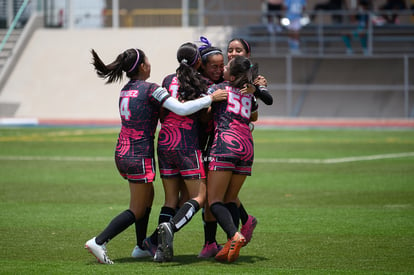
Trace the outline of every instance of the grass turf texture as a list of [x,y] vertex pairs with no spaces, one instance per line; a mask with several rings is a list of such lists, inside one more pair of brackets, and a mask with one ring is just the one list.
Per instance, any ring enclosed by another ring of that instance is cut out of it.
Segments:
[[[85,241],[98,234],[114,216],[127,208],[129,199],[128,187],[118,174],[113,159],[113,155],[118,129],[102,128],[0,128],[0,233],[2,237],[0,255],[0,274],[136,274],[331,274],[385,274],[414,272],[414,156],[329,164],[299,162],[289,164],[288,159],[326,159],[377,155],[382,154],[414,152],[414,131],[366,130],[254,130],[256,162],[252,177],[248,178],[241,192],[240,197],[248,212],[257,217],[259,222],[251,242],[241,250],[239,259],[233,264],[218,263],[213,259],[206,260],[196,259],[204,239],[201,217],[199,212],[186,227],[175,235],[175,259],[169,263],[154,263],[150,258],[137,260],[131,259],[130,254],[135,244],[134,225],[109,243],[108,252],[115,265],[101,265],[83,248]],[[163,197],[162,185],[158,177],[155,183],[156,193],[149,225],[149,233],[155,229]],[[217,237],[220,242],[225,242],[225,236],[219,227]]]

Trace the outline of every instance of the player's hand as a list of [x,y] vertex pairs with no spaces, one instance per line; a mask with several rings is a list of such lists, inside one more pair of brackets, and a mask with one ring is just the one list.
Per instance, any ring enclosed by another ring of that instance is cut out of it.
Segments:
[[212,101],[214,102],[226,100],[228,96],[228,92],[225,90],[219,89],[217,90],[210,95],[212,97]]
[[255,126],[251,121],[249,124],[250,131],[253,132],[254,130]]
[[262,77],[264,76],[259,75],[254,81],[254,85],[260,86],[264,86],[267,87],[267,82],[266,78]]
[[244,88],[243,88],[239,91],[243,94],[253,94],[256,90],[256,89],[253,84],[245,84]]

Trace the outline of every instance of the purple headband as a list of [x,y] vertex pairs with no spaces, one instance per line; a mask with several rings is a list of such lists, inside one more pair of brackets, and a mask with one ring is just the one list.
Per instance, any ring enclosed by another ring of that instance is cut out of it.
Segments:
[[138,63],[140,55],[138,50],[136,48],[135,50],[137,54],[137,57],[135,63],[134,64],[128,72],[128,73],[133,71]]

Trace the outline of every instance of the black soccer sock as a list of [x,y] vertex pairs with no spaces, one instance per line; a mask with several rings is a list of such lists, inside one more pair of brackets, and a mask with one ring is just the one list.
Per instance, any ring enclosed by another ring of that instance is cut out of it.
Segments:
[[97,236],[95,241],[99,245],[101,245],[107,242],[112,239],[131,225],[135,222],[135,216],[132,211],[128,209],[121,213],[112,220],[109,224],[104,230],[104,231]]
[[196,200],[190,199],[189,201],[185,202],[183,206],[181,207],[177,213],[172,219],[171,221],[173,225],[173,230],[176,232],[180,230],[184,225],[188,223],[197,212],[200,208],[200,206]]
[[[161,209],[158,221],[158,224],[160,224],[164,222],[169,222],[175,214],[175,209],[168,207],[163,206]],[[157,245],[158,243],[158,233],[156,228],[150,237],[150,239],[152,244]]]
[[243,205],[240,202],[239,211],[240,215],[240,219],[243,226],[248,220],[248,214],[245,209]]
[[204,209],[203,208],[202,214],[203,224],[204,230],[205,244],[208,244],[216,242],[217,243],[216,239],[217,225],[217,221],[205,221],[204,213]]
[[237,231],[237,229],[234,224],[231,214],[224,204],[220,202],[216,202],[211,205],[210,208],[211,211],[216,218],[218,223],[226,233],[228,239],[231,239]]
[[137,244],[142,250],[142,245],[143,241],[146,237],[148,225],[151,210],[150,206],[149,208],[146,208],[146,210],[145,215],[141,218],[135,221],[136,236]]
[[238,230],[239,226],[240,214],[239,208],[238,208],[236,203],[232,202],[230,203],[226,203],[225,205],[229,211],[232,217],[235,226]]
[[161,209],[158,221],[158,224],[160,224],[164,222],[169,222],[173,217],[176,213],[175,209],[168,207],[163,206]]
[[217,243],[216,239],[217,225],[217,221],[210,221],[204,223],[204,227],[205,243],[207,244],[216,242]]

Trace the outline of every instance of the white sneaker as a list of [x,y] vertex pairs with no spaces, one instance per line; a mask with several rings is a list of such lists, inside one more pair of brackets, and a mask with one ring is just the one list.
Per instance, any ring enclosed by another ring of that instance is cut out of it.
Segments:
[[99,262],[103,264],[113,264],[113,261],[109,259],[108,255],[107,257],[107,252],[105,244],[101,245],[98,245],[95,240],[96,238],[96,236],[85,243],[85,248],[89,250],[89,252],[95,256],[98,261]]
[[131,254],[131,257],[136,258],[152,257],[151,253],[150,252],[150,251],[142,249],[137,245],[133,250]]

